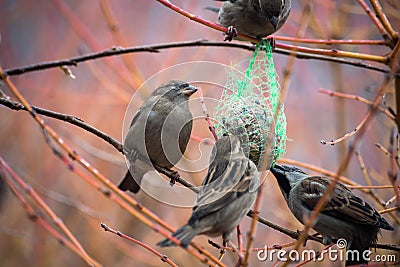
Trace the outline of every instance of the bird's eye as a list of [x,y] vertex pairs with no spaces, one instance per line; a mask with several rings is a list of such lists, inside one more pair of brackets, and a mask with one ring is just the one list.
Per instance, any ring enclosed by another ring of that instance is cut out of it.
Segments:
[[184,83],[179,85],[179,89],[184,89],[188,87],[190,85],[188,83]]

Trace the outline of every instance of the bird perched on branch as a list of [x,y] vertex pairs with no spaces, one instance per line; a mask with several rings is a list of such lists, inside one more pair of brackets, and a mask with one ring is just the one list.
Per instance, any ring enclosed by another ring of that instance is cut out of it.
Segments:
[[207,9],[218,12],[218,21],[220,24],[228,29],[225,40],[231,41],[233,37],[236,37],[237,32],[243,34],[256,38],[263,38],[274,33],[275,32],[280,29],[287,19],[291,9],[291,0],[215,0],[224,2],[220,8],[208,7]]
[[[356,196],[347,188],[342,184],[338,182],[328,201],[322,209],[315,221],[313,228],[322,235],[324,244],[329,244],[340,239],[346,240],[347,245],[347,249],[358,251],[359,257],[352,258],[348,258],[346,262],[346,266],[355,264],[368,263],[367,259],[363,258],[363,252],[376,244],[377,240],[377,236],[381,229],[394,230],[392,226],[369,204],[360,198]],[[297,168],[275,164],[271,171],[277,180],[282,193],[292,213],[300,222],[304,224],[329,186],[330,182],[327,178],[318,176],[309,176],[301,170]]]
[[[205,234],[209,236],[215,236],[222,235],[224,246],[230,240],[231,234],[243,217],[249,211],[255,200],[260,184],[258,173],[255,164],[244,155],[239,139],[230,134],[224,136],[215,143],[210,159],[210,165],[208,173],[203,182],[190,218],[187,224],[178,229],[172,236],[179,240],[182,247],[187,247],[192,239],[197,235],[201,234]],[[177,245],[168,238],[156,244],[162,247]]]
[[192,125],[192,115],[189,109],[188,101],[190,96],[197,91],[196,87],[190,85],[186,82],[180,81],[170,81],[157,88],[140,108],[133,118],[130,128],[124,142],[124,147],[129,165],[129,169],[124,178],[118,187],[122,190],[128,190],[134,193],[139,191],[141,182],[144,175],[149,171],[154,170],[153,165],[157,165],[162,168],[171,168],[180,160],[186,148],[191,135]]

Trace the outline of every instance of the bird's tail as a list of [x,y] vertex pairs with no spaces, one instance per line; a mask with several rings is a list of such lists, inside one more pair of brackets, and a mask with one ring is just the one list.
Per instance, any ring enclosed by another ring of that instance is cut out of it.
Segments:
[[206,10],[208,10],[218,13],[220,9],[216,7],[205,7]]
[[136,181],[131,174],[129,170],[128,170],[124,178],[118,186],[118,188],[124,191],[126,191],[128,190],[134,193],[136,193],[140,190],[140,186],[139,185]]
[[[186,224],[180,228],[175,232],[174,232],[172,236],[179,240],[181,244],[180,245],[185,248],[188,247],[189,244],[194,237],[195,237],[196,233],[192,227]],[[176,246],[176,244],[171,240],[169,239],[165,239],[161,241],[156,244],[161,247]]]

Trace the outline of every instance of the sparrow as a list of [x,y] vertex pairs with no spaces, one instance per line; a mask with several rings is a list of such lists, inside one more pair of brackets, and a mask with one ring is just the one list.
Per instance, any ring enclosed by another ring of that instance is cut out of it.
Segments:
[[[381,229],[390,230],[395,230],[371,205],[352,193],[346,186],[338,182],[328,201],[322,209],[314,223],[313,229],[322,235],[324,244],[330,244],[340,239],[345,239],[347,242],[347,249],[359,251],[359,259],[347,259],[346,266],[369,262],[362,257],[362,252],[377,244],[377,236]],[[310,176],[298,168],[275,164],[271,169],[271,171],[277,180],[280,188],[289,208],[293,214],[300,222],[304,224],[329,186],[330,180],[324,177],[316,176]]]
[[197,88],[186,82],[173,80],[159,86],[149,97],[139,109],[132,120],[131,124],[124,142],[124,148],[127,159],[129,163],[129,169],[118,187],[124,191],[128,190],[136,194],[140,190],[140,186],[143,176],[149,171],[154,170],[153,164],[163,168],[171,168],[180,160],[187,146],[192,130],[192,115],[190,111],[188,103],[189,97],[197,91]]
[[[260,184],[258,173],[255,164],[245,156],[238,138],[231,134],[226,134],[215,143],[211,154],[208,172],[203,182],[193,208],[191,216],[186,224],[173,233],[173,237],[179,240],[182,247],[186,248],[194,237],[200,234],[204,234],[212,237],[221,235],[223,240],[224,246],[229,242],[232,233],[241,220],[248,212],[255,201]],[[161,247],[172,246],[177,246],[171,239],[166,239],[156,244]]]
[[291,0],[215,0],[224,2],[220,8],[210,7],[206,9],[218,12],[218,21],[220,24],[228,29],[225,40],[231,41],[237,34],[237,32],[259,39],[270,35],[279,30],[288,18],[291,8]]

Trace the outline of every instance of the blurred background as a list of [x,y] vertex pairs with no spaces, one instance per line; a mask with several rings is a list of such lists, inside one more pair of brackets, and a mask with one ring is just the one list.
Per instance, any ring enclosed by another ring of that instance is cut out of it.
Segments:
[[[56,0],[46,1],[0,0],[0,67],[7,69],[48,61],[64,59],[121,46],[136,46],[203,39],[211,41],[223,41],[222,33],[194,22],[174,12],[155,1],[144,0],[94,1]],[[251,57],[253,52],[235,48],[219,47],[187,47],[162,50],[158,53],[143,52],[88,61],[70,68],[76,79],[69,77],[59,68],[33,72],[11,77],[17,87],[32,105],[78,117],[121,142],[126,109],[129,120],[148,94],[166,79],[179,79],[191,81],[209,81],[223,84],[226,77],[222,67],[215,71],[206,64],[199,68],[193,61],[211,62],[209,66],[236,64]],[[0,156],[27,182],[32,186],[69,228],[90,255],[105,266],[165,266],[158,258],[141,247],[102,230],[99,223],[103,222],[153,247],[163,237],[153,231],[68,169],[45,142],[42,131],[28,113],[0,106]],[[284,101],[287,120],[287,134],[289,139],[285,158],[315,165],[330,171],[336,171],[353,137],[333,146],[323,145],[319,141],[339,138],[355,129],[370,109],[367,105],[353,100],[330,97],[318,92],[321,88],[360,96],[372,101],[385,77],[383,73],[342,64],[314,60],[296,59],[290,76],[283,76],[289,57],[275,52],[275,66],[281,81],[289,81]],[[30,220],[18,200],[7,187],[0,192],[0,266],[84,266],[85,262],[36,223]],[[382,36],[356,0],[314,1],[304,37],[316,39],[364,39],[381,40]],[[125,159],[114,147],[97,137],[77,127],[59,120],[44,118],[45,122],[50,126],[76,151],[115,184],[119,183],[126,171]],[[384,113],[377,112],[358,148],[374,185],[388,185],[389,157],[376,147],[377,142],[388,148],[391,129],[396,125]],[[143,191],[133,197],[175,228],[187,222],[191,212],[190,206],[196,196],[177,186],[170,189],[166,182],[155,193],[166,198],[179,199],[179,206],[163,204]],[[270,221],[295,231],[302,227],[288,210],[272,174],[266,178],[262,207],[260,215]],[[282,245],[293,241],[290,237],[260,224],[257,229],[254,247]],[[174,4],[206,20],[217,22],[216,14],[203,8],[221,4],[212,0],[193,1],[175,0]],[[293,1],[291,13],[287,22],[275,35],[293,37],[297,34],[304,6],[313,1]],[[383,46],[300,44],[304,46],[383,55],[390,52],[390,48]],[[197,260],[180,248],[159,249],[180,266],[203,266]],[[210,145],[195,138],[190,141],[185,155],[192,160],[201,158],[207,162]],[[384,11],[395,30],[400,30],[400,2],[396,0],[381,0]],[[395,232],[383,231],[378,243],[399,244],[399,227],[387,213],[384,217],[396,228]],[[357,160],[354,156],[344,174],[361,185],[366,183]],[[193,134],[201,139],[212,138],[205,121],[200,119],[195,122]],[[201,84],[205,98],[218,99],[222,91],[214,86]],[[193,174],[182,171],[181,175],[196,184],[200,184],[207,170]],[[381,189],[375,192],[386,202],[394,195],[393,189]],[[209,246],[205,235],[194,239],[216,255],[220,254],[218,250]],[[385,97],[386,103],[394,109],[394,90],[392,85]],[[383,208],[359,190],[353,190],[379,210]],[[228,252],[223,261],[229,266],[235,265],[236,257]],[[245,239],[251,221],[246,216],[241,225]],[[306,248],[321,250],[323,245],[309,241]],[[191,107],[193,113],[201,113],[199,102],[192,102]],[[0,82],[0,89],[15,100],[10,90]],[[252,266],[260,265],[255,254],[251,253]],[[152,188],[153,175],[146,179],[145,186]],[[378,249],[378,254],[388,254],[393,252]],[[274,262],[266,261],[262,266],[272,266]],[[221,243],[221,238],[214,238],[215,242]],[[377,63],[365,62],[384,68]]]

